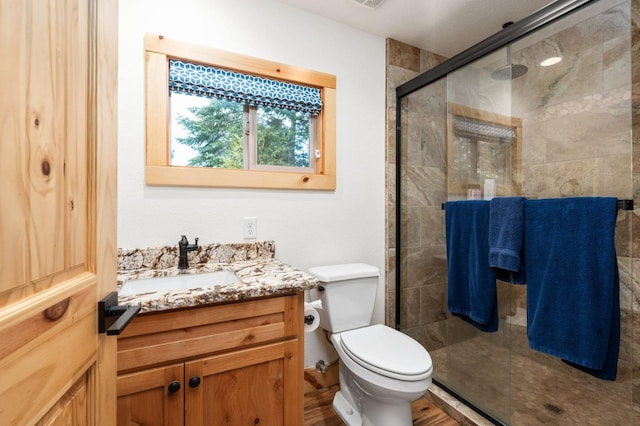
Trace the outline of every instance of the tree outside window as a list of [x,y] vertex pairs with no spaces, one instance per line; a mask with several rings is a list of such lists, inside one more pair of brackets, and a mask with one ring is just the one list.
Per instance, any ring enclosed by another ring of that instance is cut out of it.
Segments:
[[[203,97],[172,93],[172,165],[236,169],[268,167],[287,167],[310,168],[310,121],[314,119],[308,113],[275,108],[254,107],[222,99],[208,99],[208,103],[203,103]],[[188,158],[183,155],[176,155],[176,151],[185,152]],[[251,153],[255,153],[256,162],[251,161]],[[186,152],[184,146],[189,148]]]

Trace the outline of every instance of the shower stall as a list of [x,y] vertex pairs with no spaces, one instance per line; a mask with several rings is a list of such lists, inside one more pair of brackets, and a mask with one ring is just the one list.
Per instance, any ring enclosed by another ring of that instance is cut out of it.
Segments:
[[497,424],[524,425],[640,425],[640,324],[639,310],[640,288],[636,273],[640,264],[640,226],[634,210],[619,210],[616,227],[616,250],[620,274],[621,336],[617,381],[602,381],[570,367],[559,359],[530,349],[527,340],[526,286],[497,281],[500,324],[497,333],[484,333],[447,313],[447,278],[443,203],[493,192],[498,196],[522,196],[530,198],[553,198],[579,196],[608,196],[632,201],[640,190],[640,174],[634,171],[640,163],[640,146],[633,131],[640,122],[637,105],[640,99],[640,74],[638,25],[640,18],[640,2],[628,0],[558,1],[503,29],[482,42],[399,85],[396,90],[396,149],[393,202],[395,235],[390,236],[389,248],[395,248],[395,275],[388,280],[395,283],[395,289],[389,289],[391,310],[388,321],[423,344],[433,358],[434,382],[478,410]]

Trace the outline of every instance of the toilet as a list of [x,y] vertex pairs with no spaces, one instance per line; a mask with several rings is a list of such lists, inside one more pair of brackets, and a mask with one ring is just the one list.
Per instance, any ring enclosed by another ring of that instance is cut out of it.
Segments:
[[423,396],[431,383],[432,371],[432,361],[427,351],[418,342],[401,332],[381,324],[370,325],[376,297],[379,272],[376,267],[362,263],[311,267],[308,272],[321,282],[319,288],[321,303],[319,309],[320,327],[329,333],[330,339],[339,356],[340,364],[339,374],[340,390],[334,397],[333,408],[348,426],[392,426],[412,425],[411,402]]

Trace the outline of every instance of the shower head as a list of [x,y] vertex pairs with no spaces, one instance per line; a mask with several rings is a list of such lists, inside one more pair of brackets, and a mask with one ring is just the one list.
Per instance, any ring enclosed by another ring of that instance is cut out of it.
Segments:
[[520,64],[510,64],[494,70],[491,74],[491,78],[495,80],[511,80],[519,77],[523,75],[528,72],[528,67],[524,65]]
[[[497,69],[492,72],[491,77],[496,80],[512,80],[519,77],[523,75],[528,72],[528,67],[524,65],[520,64],[513,64],[511,57],[511,46],[509,43],[506,47],[507,61],[507,65]],[[504,29],[513,23],[510,22],[503,24]]]

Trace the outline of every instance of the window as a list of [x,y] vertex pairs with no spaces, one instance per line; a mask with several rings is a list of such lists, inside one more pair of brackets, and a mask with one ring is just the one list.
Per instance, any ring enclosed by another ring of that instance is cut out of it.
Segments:
[[479,110],[471,107],[450,103],[448,107],[448,148],[449,168],[448,177],[449,193],[464,195],[470,185],[481,185],[486,178],[495,180],[497,195],[516,195],[521,193],[520,187],[521,177],[522,122],[520,118],[503,115],[489,111]]
[[335,189],[335,76],[218,50],[191,45],[168,39],[162,36],[146,35],[145,42],[147,69],[147,139],[146,183],[152,185],[235,187],[305,189]]
[[249,106],[233,101],[195,96],[178,93],[170,93],[171,124],[170,129],[170,165],[243,169],[252,169],[306,172],[315,172],[315,162],[311,160],[315,154],[315,125],[318,117],[305,112],[276,108]]

